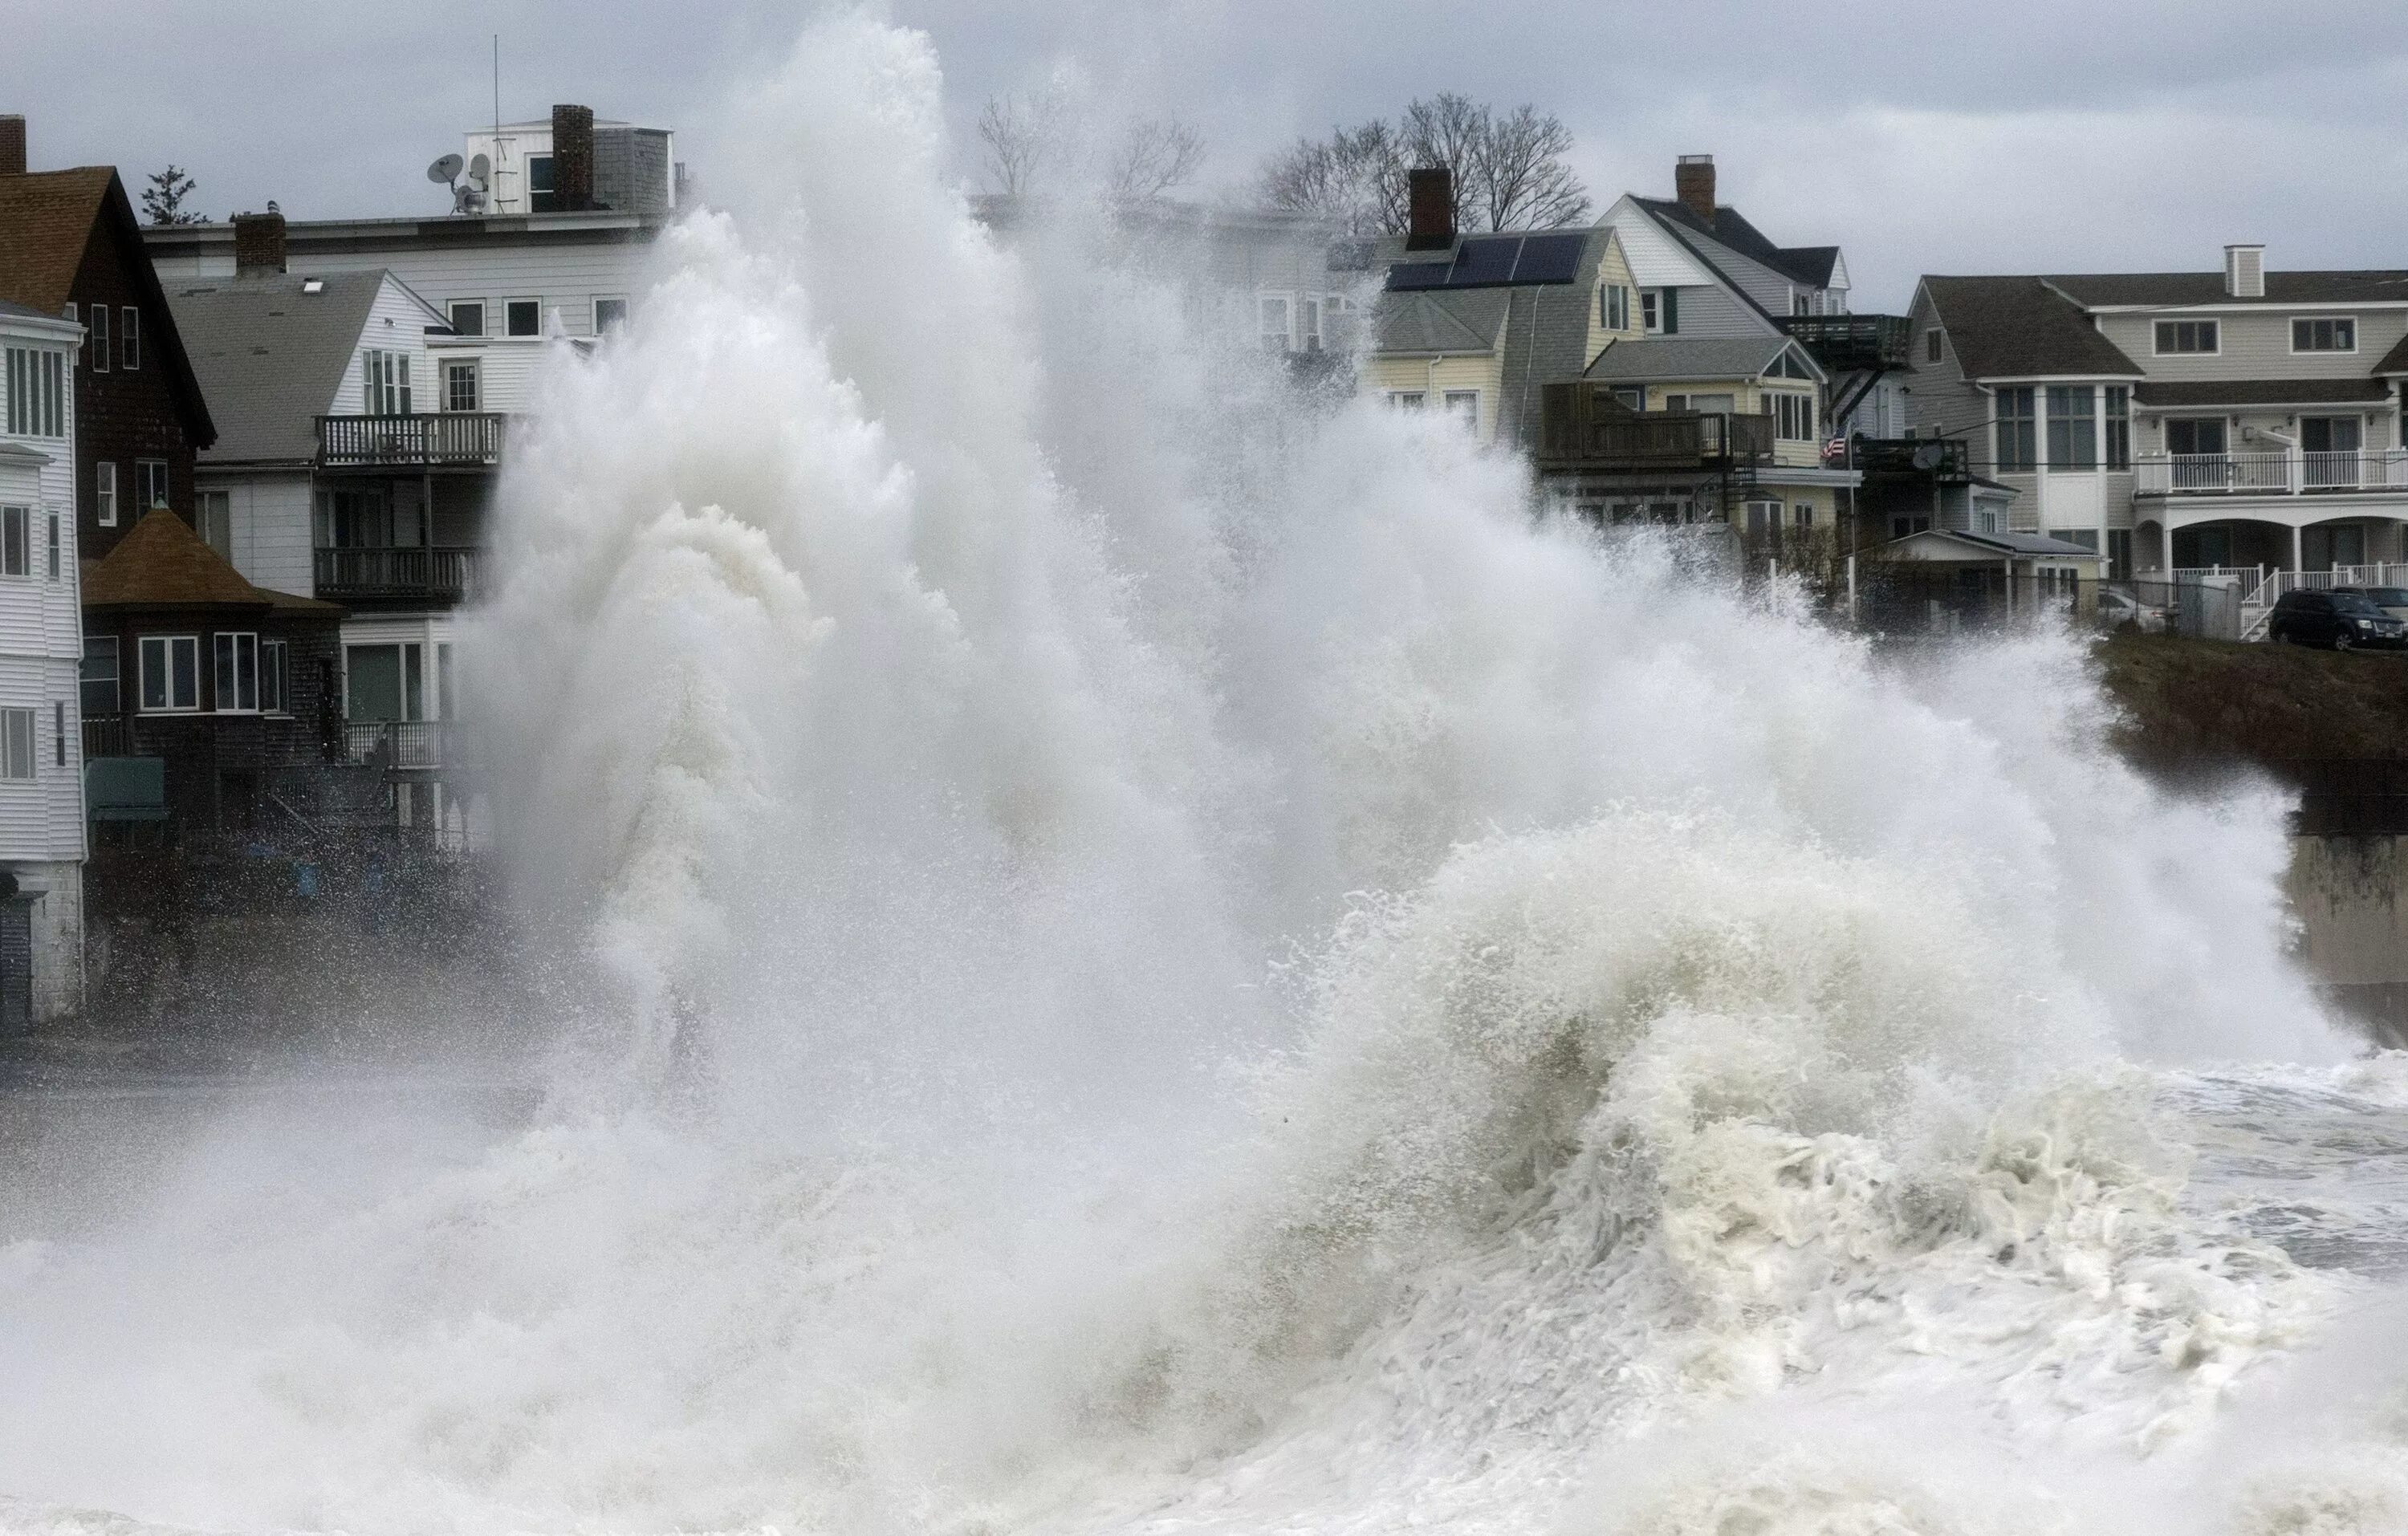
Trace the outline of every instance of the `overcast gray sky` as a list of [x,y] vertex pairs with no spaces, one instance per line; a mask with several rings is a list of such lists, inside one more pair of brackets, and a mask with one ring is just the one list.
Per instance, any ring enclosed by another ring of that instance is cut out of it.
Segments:
[[[1918,272],[2212,268],[2225,241],[2263,240],[2275,267],[2408,266],[2408,32],[2400,0],[2269,6],[2216,0],[2026,0],[2021,4],[1694,0],[1640,6],[1604,0],[1477,7],[1430,0],[1348,6],[1304,0],[1177,0],[1153,8],[1096,0],[893,0],[891,15],[935,36],[959,138],[986,97],[1074,68],[1099,97],[1188,117],[1209,136],[1213,184],[1241,183],[1264,152],[1301,133],[1394,110],[1412,95],[1447,90],[1557,111],[1578,136],[1577,165],[1601,205],[1625,189],[1667,195],[1677,152],[1715,154],[1723,196],[1783,243],[1844,245],[1862,310],[1900,306]],[[443,211],[423,168],[493,111],[490,47],[499,32],[504,117],[539,116],[558,100],[680,131],[680,155],[708,180],[728,91],[789,49],[810,7],[753,0],[689,0],[676,7],[613,0],[333,0],[304,6],[252,0],[0,0],[0,108],[27,114],[36,166],[114,162],[130,183],[172,159],[198,178],[197,203],[214,218],[275,198],[295,218]]]

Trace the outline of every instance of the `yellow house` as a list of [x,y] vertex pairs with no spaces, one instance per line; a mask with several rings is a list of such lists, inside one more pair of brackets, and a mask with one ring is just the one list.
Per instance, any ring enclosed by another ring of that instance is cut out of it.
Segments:
[[1402,409],[1444,411],[1459,419],[1483,443],[1528,441],[1535,429],[1542,384],[1578,374],[1612,343],[1641,337],[1636,289],[1615,232],[1599,228],[1448,237],[1419,251],[1405,237],[1391,237],[1364,254],[1363,266],[1383,267],[1388,280],[1374,308],[1371,341],[1359,376],[1361,388]]

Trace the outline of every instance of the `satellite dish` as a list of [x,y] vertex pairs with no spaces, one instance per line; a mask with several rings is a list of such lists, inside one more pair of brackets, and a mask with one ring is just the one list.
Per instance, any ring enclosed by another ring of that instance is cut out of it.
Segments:
[[467,173],[470,179],[480,187],[487,184],[491,174],[491,162],[486,154],[480,152],[471,158],[467,165]]
[[1937,443],[1919,446],[1914,450],[1912,460],[1914,467],[1919,470],[1930,470],[1940,467],[1944,456],[1942,449]]
[[464,165],[463,158],[457,153],[444,155],[428,166],[427,177],[431,182],[448,185],[457,178]]

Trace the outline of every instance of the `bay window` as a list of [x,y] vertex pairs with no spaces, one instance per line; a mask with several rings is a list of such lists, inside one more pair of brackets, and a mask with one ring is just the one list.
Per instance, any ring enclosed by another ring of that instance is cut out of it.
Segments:
[[2052,469],[2093,469],[2098,464],[2096,390],[2090,385],[2049,386],[2046,391],[2048,413],[2047,423],[2048,464]]

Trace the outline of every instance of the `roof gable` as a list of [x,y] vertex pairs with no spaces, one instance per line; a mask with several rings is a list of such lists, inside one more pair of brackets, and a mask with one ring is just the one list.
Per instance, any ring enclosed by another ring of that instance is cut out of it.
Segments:
[[272,602],[269,596],[245,580],[176,513],[166,508],[153,508],[136,523],[105,557],[83,571],[82,600],[84,607],[266,607]]
[[2063,293],[2040,277],[1924,277],[1918,294],[1928,298],[1965,376],[1971,380],[2063,377],[2143,377],[2143,370],[2097,329],[2084,310]]
[[389,283],[416,301],[417,297],[382,269],[311,277],[283,274],[238,277],[179,289],[169,300],[204,386],[222,421],[221,437],[207,456],[210,463],[306,461],[315,454],[314,417],[330,411],[380,295]]
[[1644,287],[1713,286],[1723,281],[1692,250],[1657,223],[1637,197],[1626,194],[1606,216],[1617,233],[1635,284]]
[[1758,379],[1786,355],[1802,366],[1797,377],[1818,380],[1826,377],[1808,353],[1784,336],[1769,336],[1725,338],[1687,337],[1655,337],[1616,340],[1598,354],[1582,376],[1588,379],[1655,382],[1742,380]]
[[62,313],[95,237],[113,241],[127,276],[158,320],[143,338],[147,355],[163,360],[187,437],[197,450],[212,443],[217,433],[122,182],[113,167],[91,166],[57,171],[0,176],[0,296],[53,316]]

